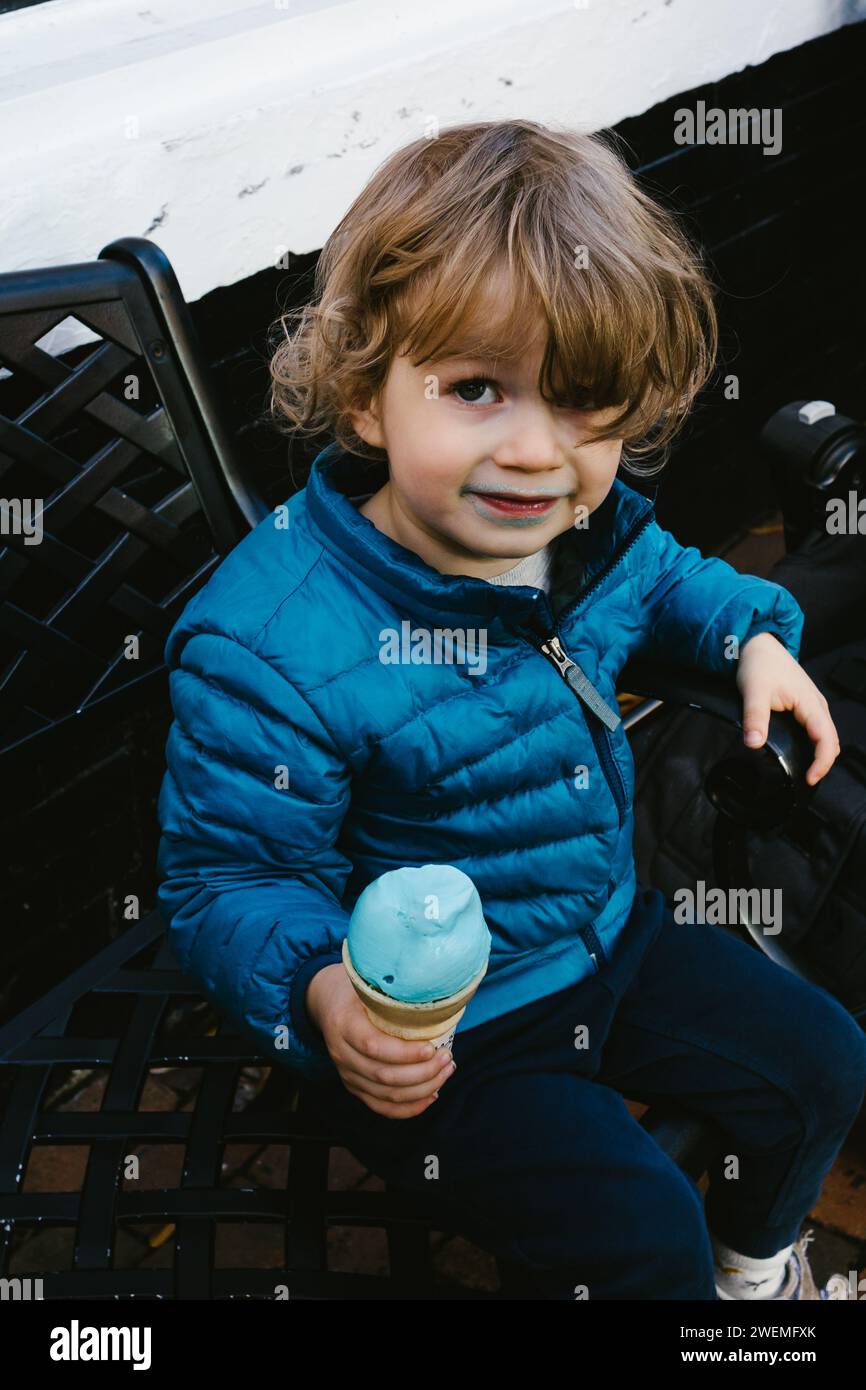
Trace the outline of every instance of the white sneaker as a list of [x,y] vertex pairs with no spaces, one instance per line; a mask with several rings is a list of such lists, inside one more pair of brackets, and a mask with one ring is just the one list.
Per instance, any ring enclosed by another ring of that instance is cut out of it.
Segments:
[[[832,1274],[821,1291],[816,1286],[806,1253],[806,1246],[814,1237],[810,1227],[794,1245],[786,1266],[786,1277],[780,1292],[771,1299],[754,1301],[849,1300],[854,1298],[848,1279],[842,1274]],[[733,1296],[721,1290],[717,1284],[716,1289],[719,1299],[734,1301]]]

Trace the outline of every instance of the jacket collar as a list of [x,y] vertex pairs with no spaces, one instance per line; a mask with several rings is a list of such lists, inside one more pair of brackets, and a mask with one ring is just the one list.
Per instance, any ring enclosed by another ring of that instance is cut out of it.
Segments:
[[304,492],[308,515],[322,543],[344,566],[396,606],[439,623],[450,614],[474,618],[484,625],[499,617],[508,627],[543,626],[550,631],[556,614],[573,601],[580,589],[613,562],[638,520],[653,510],[653,503],[617,478],[585,530],[571,528],[552,541],[550,597],[528,586],[497,586],[478,578],[440,573],[415,554],[378,530],[350,500],[378,490],[387,479],[387,463],[365,459],[344,450],[335,441],[315,456]]

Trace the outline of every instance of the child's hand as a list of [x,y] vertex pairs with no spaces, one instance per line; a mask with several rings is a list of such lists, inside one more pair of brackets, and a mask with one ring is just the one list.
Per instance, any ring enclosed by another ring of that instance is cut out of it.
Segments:
[[451,1073],[452,1061],[450,1052],[444,1048],[430,1055],[431,1043],[405,1041],[382,1032],[371,1023],[342,964],[334,963],[317,972],[308,985],[306,995],[307,1009],[320,1031],[345,1087],[360,1098],[370,1109],[389,1118],[411,1118],[426,1110],[437,1098],[435,1094]]
[[743,699],[744,710],[743,717],[744,741],[749,747],[761,747],[767,736],[771,711],[792,711],[815,744],[815,757],[806,774],[806,781],[813,786],[829,771],[841,750],[837,732],[829,712],[828,702],[798,663],[771,633],[760,633],[746,642],[740,655],[736,680]]

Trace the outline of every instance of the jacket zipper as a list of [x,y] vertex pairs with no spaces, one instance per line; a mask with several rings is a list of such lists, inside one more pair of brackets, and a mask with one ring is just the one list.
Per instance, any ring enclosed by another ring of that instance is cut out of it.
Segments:
[[619,827],[623,825],[626,813],[627,795],[623,780],[613,755],[610,730],[615,730],[621,722],[621,717],[610,708],[577,663],[572,660],[564,650],[557,629],[563,618],[581,604],[623,559],[653,517],[652,508],[636,523],[622,548],[597,575],[590,585],[586,586],[567,608],[561,610],[555,624],[554,632],[535,645],[550,662],[594,717],[586,721],[601,766],[617,808]]
[[574,600],[565,608],[561,610],[557,622],[557,626],[566,615],[570,613],[582,603],[618,565],[635,543],[642,532],[654,519],[654,509],[651,505],[649,510],[633,524],[631,532],[627,534],[627,539],[619,553],[614,555],[596,576],[590,584],[580,591]]
[[579,665],[572,660],[563,649],[559,635],[555,632],[540,643],[539,649],[547,657],[578,696],[597,716],[609,729],[615,729],[621,721],[619,715],[608,706]]
[[592,716],[587,718],[587,725],[594,744],[599,761],[616,805],[619,826],[624,825],[627,797],[622,778],[613,756],[610,730],[616,728],[621,721],[620,716],[612,711],[578,665],[569,658],[563,649],[558,635],[554,634],[540,644],[539,649],[551,662],[576,695],[580,698]]
[[587,924],[584,928],[578,930],[578,933],[582,938],[596,970],[599,971],[602,965],[608,964],[608,960],[597,934],[591,924]]

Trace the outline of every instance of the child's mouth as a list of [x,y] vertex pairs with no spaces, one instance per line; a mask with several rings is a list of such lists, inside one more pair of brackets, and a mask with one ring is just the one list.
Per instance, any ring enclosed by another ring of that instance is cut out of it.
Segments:
[[505,494],[469,492],[469,496],[476,502],[481,504],[481,509],[487,509],[499,515],[520,518],[542,517],[548,514],[562,498],[558,496],[534,497],[515,494]]

